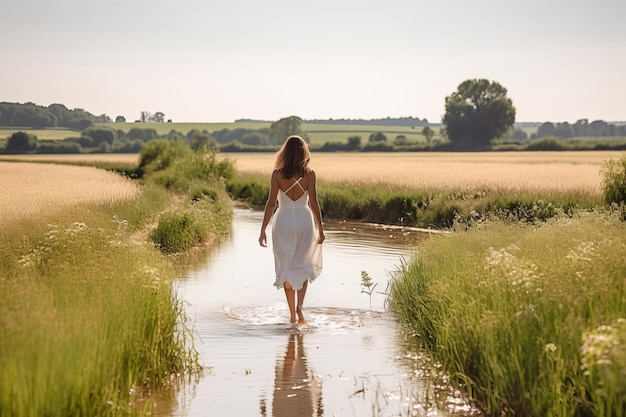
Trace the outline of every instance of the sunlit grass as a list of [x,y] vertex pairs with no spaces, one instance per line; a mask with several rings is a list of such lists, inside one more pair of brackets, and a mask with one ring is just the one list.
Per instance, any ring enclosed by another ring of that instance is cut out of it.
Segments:
[[129,154],[105,153],[103,154],[28,154],[14,155],[6,154],[0,155],[0,161],[41,162],[51,162],[67,164],[93,165],[102,164],[130,164],[137,165],[140,154]]
[[453,231],[451,235],[433,235],[419,249],[416,256],[401,269],[400,277],[392,283],[390,302],[391,307],[415,339],[442,368],[442,373],[472,395],[488,415],[565,415],[622,416],[626,406],[625,376],[626,372],[626,290],[626,226],[608,214],[579,212],[572,218],[565,216],[553,219],[540,227],[515,225],[490,222],[465,231]]
[[0,162],[0,194],[2,198],[0,202],[0,223],[10,223],[17,219],[21,219],[39,215],[45,216],[54,213],[69,210],[78,205],[114,202],[120,202],[133,198],[139,190],[136,184],[113,173],[88,167],[66,166],[46,164]]
[[2,163],[3,179],[17,187],[4,189],[0,217],[0,358],[0,416],[83,415],[125,415],[139,411],[130,405],[141,392],[170,379],[170,374],[198,368],[196,353],[190,348],[182,305],[172,288],[173,266],[145,237],[144,228],[168,203],[166,191],[147,186],[141,190],[120,176],[95,169],[54,165]]

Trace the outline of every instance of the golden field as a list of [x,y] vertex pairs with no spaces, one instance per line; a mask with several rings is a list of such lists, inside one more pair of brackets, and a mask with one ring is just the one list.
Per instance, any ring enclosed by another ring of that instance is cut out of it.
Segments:
[[139,153],[128,154],[106,153],[104,154],[42,154],[34,155],[30,154],[12,155],[5,154],[0,156],[0,161],[24,161],[47,162],[54,162],[68,164],[88,164],[92,163],[131,164],[135,165],[138,164],[139,158]]
[[[556,152],[507,152],[465,153],[312,153],[310,165],[316,172],[320,182],[335,183],[350,183],[385,184],[389,186],[416,189],[482,189],[502,192],[513,191],[564,192],[576,191],[598,196],[601,192],[601,172],[603,161],[621,156],[620,151],[560,151]],[[220,154],[234,161],[237,172],[255,174],[269,175],[273,167],[274,154],[252,153]]]
[[[499,191],[580,192],[596,195],[600,194],[602,165],[605,160],[621,157],[621,151],[547,151],[543,152],[430,153],[312,153],[310,166],[315,170],[321,183],[352,183],[385,184],[389,186],[416,189],[479,189]],[[73,164],[106,163],[138,164],[139,154],[79,154],[75,155],[30,155],[2,156],[3,160],[32,161],[47,161]],[[269,175],[273,167],[275,153],[221,153],[220,157],[232,160],[238,173]]]
[[139,191],[136,184],[114,173],[90,167],[22,162],[0,162],[0,194],[2,198],[0,202],[0,224],[48,213],[55,213],[77,205],[88,204],[110,203],[131,198]]

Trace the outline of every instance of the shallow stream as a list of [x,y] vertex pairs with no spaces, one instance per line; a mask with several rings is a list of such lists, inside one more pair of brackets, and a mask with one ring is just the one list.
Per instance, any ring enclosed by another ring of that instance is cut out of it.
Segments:
[[[434,387],[420,366],[420,357],[407,348],[392,315],[385,310],[387,284],[401,263],[428,234],[415,230],[340,222],[325,224],[324,267],[322,274],[309,286],[304,306],[307,325],[294,327],[289,324],[289,314],[283,291],[273,287],[273,258],[270,240],[268,248],[261,248],[257,242],[262,216],[261,212],[237,209],[233,221],[232,232],[213,249],[200,264],[192,268],[178,280],[177,287],[190,319],[200,360],[207,371],[200,377],[151,394],[154,416],[364,416],[426,416],[469,415],[469,407],[459,398],[449,395],[442,410],[433,404]],[[366,271],[376,285],[371,296],[362,292],[361,272]]]

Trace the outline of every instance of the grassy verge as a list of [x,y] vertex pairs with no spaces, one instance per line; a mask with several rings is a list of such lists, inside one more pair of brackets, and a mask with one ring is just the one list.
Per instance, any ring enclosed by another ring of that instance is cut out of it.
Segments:
[[185,334],[179,323],[183,318],[181,304],[171,289],[172,265],[151,245],[132,239],[133,231],[163,203],[163,195],[157,192],[145,192],[135,200],[118,205],[85,206],[47,218],[45,223],[25,220],[10,233],[2,233],[0,272],[2,289],[0,296],[0,413],[4,416],[67,415],[106,415],[127,414],[132,384],[159,383],[172,372],[182,372],[196,366],[195,354],[187,348]]
[[446,236],[433,236],[420,249],[416,257],[401,268],[400,277],[391,284],[390,307],[419,345],[441,366],[442,375],[450,375],[452,383],[462,387],[489,416],[512,415],[535,416],[623,416],[626,409],[626,351],[624,347],[626,340],[626,226],[615,215],[577,212],[574,216],[557,216],[540,227],[525,225],[512,225],[494,221]]
[[[367,182],[342,184],[319,182],[318,194],[324,217],[328,219],[338,219],[361,220],[370,222],[428,228],[450,228],[455,221],[467,222],[492,218],[502,218],[511,221],[531,222],[550,218],[558,212],[571,212],[577,208],[590,209],[602,203],[602,197],[581,191],[553,191],[549,192],[513,191],[509,190],[500,192],[487,189],[464,190],[439,188],[435,189],[410,190],[406,187],[381,184],[372,184]],[[264,206],[269,190],[269,180],[265,176],[254,174],[240,174],[231,178],[226,184],[228,192],[236,199],[258,208]]]
[[[0,331],[0,416],[132,415],[149,413],[141,401],[143,391],[168,381],[173,374],[198,371],[199,367],[182,306],[171,285],[177,272],[176,264],[164,252],[182,251],[209,240],[211,236],[223,233],[230,221],[230,208],[223,184],[216,174],[228,170],[228,165],[213,164],[212,154],[186,153],[170,160],[168,167],[141,166],[143,187],[136,197],[120,202],[78,204],[37,217],[25,217],[0,230]],[[178,246],[170,245],[171,237],[187,231],[186,227],[161,233],[163,219],[174,213],[185,213],[195,226],[195,237]],[[161,217],[156,228],[151,225]]]

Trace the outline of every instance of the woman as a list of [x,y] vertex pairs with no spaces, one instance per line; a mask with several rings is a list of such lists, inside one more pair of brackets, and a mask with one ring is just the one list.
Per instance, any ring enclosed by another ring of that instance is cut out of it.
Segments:
[[266,203],[259,241],[261,246],[267,247],[266,228],[273,215],[272,238],[276,277],[275,285],[278,289],[283,288],[285,293],[290,312],[290,323],[306,324],[302,308],[308,284],[318,277],[322,268],[322,256],[321,245],[325,239],[316,189],[316,173],[309,167],[310,153],[306,143],[300,136],[289,136],[276,156],[275,166],[271,176],[269,197]]

